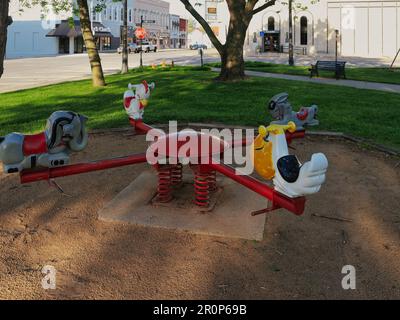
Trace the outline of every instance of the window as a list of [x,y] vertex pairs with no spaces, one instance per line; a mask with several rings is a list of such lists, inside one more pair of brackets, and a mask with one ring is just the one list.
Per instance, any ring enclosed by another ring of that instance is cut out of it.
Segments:
[[268,31],[274,31],[275,29],[275,21],[274,17],[269,17],[268,20]]
[[307,45],[308,41],[308,19],[304,16],[302,16],[300,20],[300,44],[303,45]]
[[128,17],[129,22],[132,22],[132,9],[128,9],[130,10],[127,12],[129,12]]
[[112,20],[112,10],[110,7],[108,10],[108,20]]
[[118,17],[117,8],[114,8],[114,20],[117,21],[118,19]]
[[120,15],[120,20],[123,21],[124,17],[124,10],[125,9],[121,8]]

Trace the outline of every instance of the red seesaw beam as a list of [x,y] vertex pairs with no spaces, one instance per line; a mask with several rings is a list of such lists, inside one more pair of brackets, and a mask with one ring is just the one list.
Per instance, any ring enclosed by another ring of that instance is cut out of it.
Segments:
[[244,186],[255,192],[268,199],[272,202],[273,206],[278,207],[284,208],[293,213],[297,215],[303,214],[305,206],[305,197],[289,198],[278,192],[269,186],[250,176],[244,175],[236,175],[235,170],[233,167],[223,164],[210,163],[206,165]]
[[20,174],[20,179],[21,183],[27,183],[34,182],[42,180],[48,180],[54,178],[84,173],[94,171],[109,169],[124,166],[147,162],[146,153],[141,153],[128,156],[96,161],[92,162],[69,165],[59,167],[42,169],[38,170],[23,170]]
[[157,135],[161,135],[164,134],[163,132],[145,123],[141,120],[134,120],[130,118],[129,119],[130,123],[133,128],[134,128],[136,133],[139,134],[146,134],[151,130],[157,130],[159,134]]

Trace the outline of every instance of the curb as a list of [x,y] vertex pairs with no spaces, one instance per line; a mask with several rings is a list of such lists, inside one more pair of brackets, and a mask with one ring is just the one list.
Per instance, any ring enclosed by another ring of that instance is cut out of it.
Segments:
[[[382,145],[371,141],[367,139],[340,132],[324,131],[307,131],[306,134],[310,136],[318,136],[340,138],[346,140],[351,141],[358,144],[364,144],[372,148],[390,155],[400,157],[400,150]],[[199,123],[193,123],[189,122],[187,123],[183,123],[177,127],[198,128],[211,128],[224,129],[228,127],[230,129],[251,129],[258,130],[254,127],[250,126],[227,125],[221,124]],[[100,129],[94,129],[89,131],[89,134],[104,134],[112,132],[125,132],[132,131],[132,127],[124,127],[120,128]],[[168,128],[168,125],[164,124],[154,124],[152,125],[158,128]]]

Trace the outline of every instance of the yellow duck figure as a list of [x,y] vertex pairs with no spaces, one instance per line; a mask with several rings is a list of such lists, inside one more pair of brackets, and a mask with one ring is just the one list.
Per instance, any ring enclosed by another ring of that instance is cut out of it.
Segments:
[[287,125],[271,124],[268,127],[260,126],[258,135],[253,142],[253,159],[254,167],[259,175],[268,180],[272,180],[274,185],[275,190],[291,198],[315,193],[319,191],[321,186],[325,180],[325,175],[328,165],[328,161],[324,154],[320,153],[313,154],[310,161],[301,164],[295,155],[289,155],[285,131],[295,132],[296,126],[294,122],[290,121]]
[[255,139],[253,143],[252,154],[254,166],[255,169],[259,175],[268,180],[274,179],[275,171],[272,156],[272,142],[265,140],[268,135],[266,128],[264,126],[260,126],[258,131],[259,133]]

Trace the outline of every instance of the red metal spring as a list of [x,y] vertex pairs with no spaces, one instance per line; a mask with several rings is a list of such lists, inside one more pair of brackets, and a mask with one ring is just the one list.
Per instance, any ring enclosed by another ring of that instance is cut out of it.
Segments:
[[209,177],[210,177],[208,172],[204,172],[196,171],[194,180],[195,196],[194,203],[199,206],[204,207],[208,207],[210,203],[210,188]]
[[171,167],[167,165],[159,165],[157,169],[158,171],[158,176],[157,201],[162,202],[168,202],[172,199],[171,178]]
[[182,182],[183,172],[182,174],[183,166],[181,163],[178,163],[171,168],[171,185],[173,186],[177,186],[181,184]]
[[212,192],[216,191],[217,189],[216,173],[215,169],[214,171],[210,171],[208,174],[209,191]]

